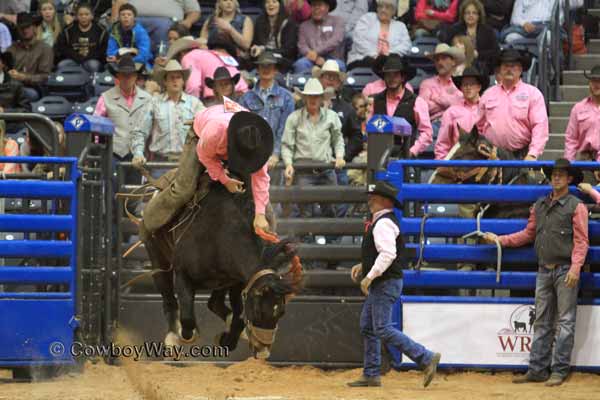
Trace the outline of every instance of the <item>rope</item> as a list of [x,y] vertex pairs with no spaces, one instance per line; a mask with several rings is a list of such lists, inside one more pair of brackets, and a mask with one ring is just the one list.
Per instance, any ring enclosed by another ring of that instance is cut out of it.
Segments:
[[421,220],[420,226],[419,247],[419,256],[415,268],[418,272],[420,269],[423,261],[425,242],[425,225],[426,221],[429,217],[430,216],[428,212],[426,212],[423,216]]

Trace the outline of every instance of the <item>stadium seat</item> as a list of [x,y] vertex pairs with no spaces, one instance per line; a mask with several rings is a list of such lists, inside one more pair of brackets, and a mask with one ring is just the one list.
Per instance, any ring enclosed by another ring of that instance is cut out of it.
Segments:
[[96,104],[98,101],[99,97],[96,96],[91,98],[87,101],[82,103],[75,103],[73,107],[73,112],[77,113],[88,114],[93,114]]
[[286,86],[291,89],[294,90],[291,88],[297,88],[302,90],[305,84],[312,76],[311,72],[305,72],[307,73],[295,74],[291,73],[286,76]]
[[51,74],[46,85],[46,91],[48,96],[62,96],[67,98],[72,101],[84,101],[91,95],[91,77],[89,72],[79,66],[61,68],[61,70]]
[[355,68],[349,72],[346,80],[346,84],[355,90],[361,90],[368,84],[380,78],[373,72],[371,68],[366,68],[362,67],[360,68]]
[[104,92],[114,87],[114,79],[112,75],[107,71],[106,72],[100,73],[95,75],[93,80],[94,90],[94,96],[100,96]]
[[41,114],[45,115],[54,120],[61,120],[65,118],[73,112],[73,106],[66,98],[59,96],[47,96],[32,104],[32,112]]
[[415,39],[409,53],[405,57],[410,64],[417,68],[422,69],[431,74],[435,73],[435,67],[433,61],[428,58],[434,51],[436,46],[439,42],[437,38],[433,37],[420,37]]

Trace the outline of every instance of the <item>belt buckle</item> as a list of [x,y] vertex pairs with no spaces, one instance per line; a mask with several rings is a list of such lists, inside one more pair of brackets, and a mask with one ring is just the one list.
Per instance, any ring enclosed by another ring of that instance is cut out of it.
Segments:
[[546,264],[545,266],[547,269],[554,270],[557,266],[557,264]]

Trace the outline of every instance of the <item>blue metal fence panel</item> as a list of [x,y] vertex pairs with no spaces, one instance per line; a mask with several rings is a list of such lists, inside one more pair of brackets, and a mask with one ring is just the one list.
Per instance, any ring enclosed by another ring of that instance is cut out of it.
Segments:
[[[0,157],[0,162],[62,164],[66,166],[71,175],[69,181],[9,180],[0,181],[0,197],[11,197],[53,200],[48,214],[26,215],[0,215],[0,230],[12,232],[66,232],[68,240],[0,240],[0,257],[68,258],[68,265],[55,267],[0,267],[0,283],[15,285],[8,291],[0,292],[0,313],[2,320],[0,327],[0,367],[8,367],[73,362],[69,349],[73,341],[76,325],[76,277],[77,219],[78,215],[77,194],[79,175],[76,158],[34,157]],[[52,292],[37,291],[35,286],[41,284],[64,285]],[[58,199],[68,201],[69,209],[66,214],[56,214]]]

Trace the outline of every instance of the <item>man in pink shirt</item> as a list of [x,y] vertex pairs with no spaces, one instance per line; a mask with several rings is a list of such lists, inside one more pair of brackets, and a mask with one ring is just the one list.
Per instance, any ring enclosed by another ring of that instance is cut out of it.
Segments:
[[357,380],[347,384],[351,387],[366,387],[381,386],[381,345],[390,346],[409,357],[424,370],[424,387],[428,386],[436,373],[437,366],[441,358],[440,353],[433,353],[392,326],[390,319],[392,308],[402,293],[403,279],[403,269],[406,265],[405,246],[400,230],[400,225],[393,208],[403,208],[397,199],[398,189],[386,182],[380,181],[368,192],[368,205],[373,217],[366,230],[362,243],[362,261],[351,269],[351,277],[354,282],[359,283],[363,294],[367,297],[364,303],[360,319],[361,334],[364,340],[363,376]]
[[[205,169],[213,181],[219,181],[231,194],[242,193],[246,190],[245,183],[250,184],[255,207],[254,228],[267,232],[271,231],[265,215],[266,207],[269,200],[269,179],[266,162],[272,153],[274,140],[272,130],[263,118],[246,110],[238,104],[226,98],[224,104],[212,106],[196,114],[192,129],[188,135],[179,163],[177,173],[168,187],[152,198],[144,210],[144,218],[140,227],[140,234],[143,240],[171,220],[178,210],[190,200],[196,191],[198,180]],[[227,170],[222,164],[227,162]]]
[[[558,386],[565,380],[569,372],[571,356],[574,343],[578,289],[581,268],[585,261],[589,245],[588,234],[588,210],[580,200],[569,193],[569,184],[578,185],[582,179],[582,172],[573,168],[567,159],[557,159],[553,168],[544,169],[546,176],[551,176],[552,192],[547,196],[538,199],[532,208],[526,228],[519,232],[499,237],[492,233],[486,233],[485,240],[489,243],[494,243],[497,239],[503,247],[519,247],[535,241],[534,245],[539,266],[536,282],[534,335],[531,348],[528,372],[524,376],[514,379],[513,383],[546,382],[546,386]],[[547,371],[551,367],[551,376]]]
[[395,137],[395,145],[392,154],[406,158],[410,156],[415,157],[425,150],[432,142],[432,131],[427,103],[405,88],[405,83],[415,76],[416,70],[397,54],[389,54],[381,70],[374,69],[375,73],[380,73],[386,84],[386,89],[374,97],[373,115],[378,114],[404,118],[413,128],[413,135],[409,138]]
[[463,100],[463,95],[454,84],[452,80],[452,75],[456,66],[462,63],[465,58],[463,51],[455,47],[451,47],[444,43],[437,45],[433,54],[431,57],[435,63],[437,74],[436,76],[423,80],[419,89],[419,96],[426,101],[429,108],[429,115],[433,130],[433,140],[436,140],[441,122],[442,115],[451,105],[461,104]]
[[478,119],[478,106],[481,93],[485,91],[489,82],[489,78],[481,73],[474,67],[469,67],[464,70],[462,76],[453,77],[454,84],[459,87],[464,97],[463,103],[452,106],[445,111],[442,117],[438,138],[435,144],[434,150],[436,159],[445,159],[451,150],[459,141],[460,129],[466,132],[470,132]]
[[536,160],[543,152],[549,136],[548,118],[544,99],[542,94],[536,87],[522,82],[521,77],[522,72],[528,70],[531,63],[530,53],[513,49],[506,49],[501,52],[499,59],[501,82],[487,90],[482,97],[479,105],[480,115],[477,123],[478,131],[497,147],[513,152],[517,158],[528,160]]
[[[584,74],[589,81],[589,86],[590,96],[581,101],[574,106],[571,112],[569,121],[565,135],[565,148],[564,157],[570,161],[579,160],[594,160],[600,162],[600,136],[599,132],[600,122],[600,64],[592,68],[589,75],[585,71]],[[595,171],[594,173],[597,180],[600,181],[600,171]]]

